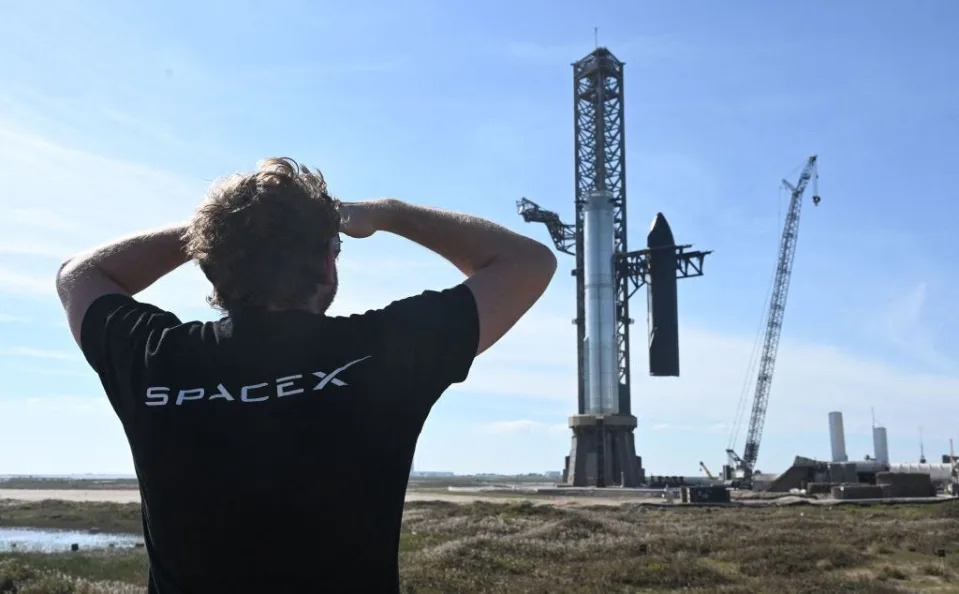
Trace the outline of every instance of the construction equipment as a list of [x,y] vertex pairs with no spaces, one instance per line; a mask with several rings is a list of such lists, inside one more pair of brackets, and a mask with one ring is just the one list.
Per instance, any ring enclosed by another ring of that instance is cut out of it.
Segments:
[[791,193],[780,244],[777,265],[770,300],[763,344],[748,430],[742,457],[738,456],[733,448],[739,423],[737,418],[727,452],[728,463],[723,470],[723,479],[736,488],[752,488],[755,470],[777,354],[797,241],[803,194],[809,182],[813,183],[813,204],[818,205],[821,200],[818,193],[817,155],[808,158],[795,186],[783,179],[783,184]]
[[949,453],[950,464],[952,465],[951,480],[948,491],[948,493],[955,497],[959,495],[959,465],[957,465],[957,459],[954,452],[953,444],[953,440],[949,439],[950,447],[950,455]]
[[703,461],[700,461],[699,464],[700,467],[706,475],[708,479],[713,480],[715,480],[715,477],[704,463]]

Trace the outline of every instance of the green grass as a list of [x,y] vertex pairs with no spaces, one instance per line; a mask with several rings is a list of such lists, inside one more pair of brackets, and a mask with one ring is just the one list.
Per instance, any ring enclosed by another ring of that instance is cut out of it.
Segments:
[[[896,592],[959,592],[959,538],[959,501],[933,505],[730,508],[623,506],[561,507],[521,502],[459,504],[435,502],[407,503],[399,557],[404,592],[666,592],[678,590],[737,593],[766,592],[857,592],[877,594]],[[0,554],[0,593],[73,593],[122,591],[123,584],[142,592],[147,567],[143,548],[50,555],[34,554]],[[113,516],[117,525],[128,525],[138,514],[136,506],[57,503],[46,504],[3,504],[0,525],[8,518],[31,519],[39,525],[76,528],[108,525],[104,519]],[[939,549],[945,550],[945,559],[936,556]],[[68,518],[70,526],[56,524]]]
[[95,552],[59,553],[55,554],[29,553],[0,553],[0,592],[9,592],[4,589],[5,578],[8,584],[17,570],[26,571],[31,574],[31,580],[24,580],[25,585],[40,577],[47,576],[59,577],[61,581],[68,579],[76,583],[84,583],[90,586],[105,582],[116,582],[140,587],[144,584],[147,570],[147,559],[143,549],[115,549]]
[[73,530],[84,530],[95,529],[105,532],[114,532],[138,534],[142,533],[140,507],[138,503],[123,504],[90,502],[74,502],[54,500],[46,500],[35,502],[24,502],[9,500],[0,500],[0,527],[28,527]]

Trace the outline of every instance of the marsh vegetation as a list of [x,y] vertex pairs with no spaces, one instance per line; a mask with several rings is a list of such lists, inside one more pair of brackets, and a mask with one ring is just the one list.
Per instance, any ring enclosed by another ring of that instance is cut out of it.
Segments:
[[[809,506],[742,508],[633,505],[611,506],[559,506],[509,501],[472,503],[408,502],[401,541],[401,575],[405,592],[663,592],[681,589],[709,592],[883,592],[958,591],[959,538],[959,501],[929,505]],[[49,554],[0,552],[0,593],[142,592],[146,570],[145,552],[140,548]],[[140,530],[137,505],[58,502],[24,503],[0,502],[0,526],[35,526],[77,529],[93,528],[123,532]]]

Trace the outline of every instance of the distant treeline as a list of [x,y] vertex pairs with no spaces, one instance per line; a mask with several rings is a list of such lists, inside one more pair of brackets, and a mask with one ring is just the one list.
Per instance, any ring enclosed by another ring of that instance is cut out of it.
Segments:
[[79,478],[14,476],[12,477],[0,477],[0,488],[7,489],[105,489],[138,489],[138,482],[136,478],[93,478],[87,479]]
[[[103,489],[138,489],[138,482],[135,477],[123,478],[94,478],[26,476],[0,476],[0,489]],[[450,473],[424,473],[414,472],[410,478],[410,486],[426,487],[469,486],[484,486],[500,484],[533,483],[549,482],[556,479],[542,474],[510,475],[485,474],[481,475],[454,475]]]

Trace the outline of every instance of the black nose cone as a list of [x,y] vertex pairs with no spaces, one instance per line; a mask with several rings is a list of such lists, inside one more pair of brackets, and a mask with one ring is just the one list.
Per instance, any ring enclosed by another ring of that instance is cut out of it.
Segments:
[[668,222],[662,213],[657,213],[647,237],[647,248],[657,247],[674,245],[674,239]]

